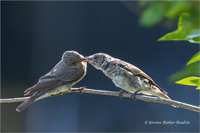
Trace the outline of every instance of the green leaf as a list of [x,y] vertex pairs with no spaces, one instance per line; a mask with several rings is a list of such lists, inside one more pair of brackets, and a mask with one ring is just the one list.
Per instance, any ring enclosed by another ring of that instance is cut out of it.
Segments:
[[186,36],[192,32],[188,30],[183,30],[179,29],[175,31],[167,34],[160,38],[158,41],[167,41],[174,40],[172,41],[183,40],[189,40],[185,37],[188,37]]
[[188,13],[184,13],[180,16],[178,24],[178,29],[172,32],[168,33],[159,39],[158,41],[164,41],[175,40],[173,41],[180,40],[187,40],[191,42],[199,43],[199,16],[196,15],[198,14],[192,14],[192,15]]
[[187,64],[188,65],[189,65],[195,62],[200,61],[200,52],[199,52],[195,54],[190,60]]
[[189,37],[189,41],[193,43],[200,43],[200,30],[194,30],[192,33],[187,36],[188,39]]
[[200,37],[197,37],[193,38],[190,40],[191,39],[187,40],[191,43],[198,43],[199,45],[200,41]]
[[186,13],[184,13],[184,14],[180,16],[178,24],[178,29],[173,32],[167,34],[160,38],[158,41],[174,40],[188,40],[187,36],[191,33],[193,29],[189,28],[191,24],[190,18],[189,20],[190,15]]
[[176,82],[174,83],[180,84],[194,86],[200,86],[200,77],[196,77],[192,76],[193,77],[188,77],[183,79]]
[[199,86],[195,89],[200,90],[200,86]]
[[197,30],[193,31],[189,36],[188,34],[187,38],[192,38],[190,39],[197,37],[199,37],[200,35],[200,30]]
[[185,65],[183,69],[175,73],[169,77],[169,81],[173,83],[184,78],[192,76],[199,76],[200,71],[199,68],[200,67],[199,64],[200,66],[199,62],[195,62],[197,63],[193,63],[187,66],[187,68]]

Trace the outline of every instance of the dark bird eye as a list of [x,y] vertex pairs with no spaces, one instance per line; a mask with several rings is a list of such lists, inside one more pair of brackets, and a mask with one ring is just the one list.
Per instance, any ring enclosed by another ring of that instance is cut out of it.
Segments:
[[97,56],[95,56],[94,59],[97,59]]
[[71,64],[75,64],[75,62],[73,61],[71,61]]

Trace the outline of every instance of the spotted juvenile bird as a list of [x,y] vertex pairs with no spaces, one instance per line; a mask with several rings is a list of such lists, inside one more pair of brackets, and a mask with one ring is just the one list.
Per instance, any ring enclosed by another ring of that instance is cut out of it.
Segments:
[[135,100],[135,95],[138,93],[142,93],[148,95],[153,95],[162,98],[166,99],[170,99],[166,94],[168,93],[162,89],[146,74],[141,70],[135,66],[131,64],[116,58],[110,56],[110,55],[103,53],[97,53],[86,58],[88,62],[97,69],[102,71],[105,75],[111,79],[115,85],[123,90],[122,92],[121,90],[119,94],[120,96],[123,94],[123,91],[133,93],[133,97]]
[[25,90],[25,96],[30,95],[31,95],[30,98],[25,101],[17,107],[16,111],[20,112],[26,108],[31,104],[36,101],[43,98],[55,95],[61,94],[64,92],[69,91],[72,86],[78,82],[84,77],[86,73],[87,63],[86,64],[85,59],[82,55],[75,51],[65,51],[63,55],[61,61],[48,73],[40,78],[37,84]]

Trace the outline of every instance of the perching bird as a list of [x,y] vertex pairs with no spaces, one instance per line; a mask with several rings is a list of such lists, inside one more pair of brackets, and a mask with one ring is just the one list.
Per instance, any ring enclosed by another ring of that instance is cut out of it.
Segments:
[[64,92],[69,91],[72,86],[78,82],[84,77],[86,73],[87,63],[85,62],[85,58],[77,52],[75,51],[65,51],[63,55],[61,61],[48,73],[40,78],[37,84],[25,90],[25,96],[30,95],[31,95],[30,98],[25,101],[17,107],[16,111],[20,112],[26,108],[35,101],[36,101],[43,98],[55,95],[61,94]]
[[[87,59],[87,61],[97,69],[101,70],[105,75],[111,79],[116,86],[120,88],[124,91],[131,93],[133,93],[133,97],[135,100],[135,95],[138,93],[142,93],[148,95],[153,95],[162,98],[166,99],[170,99],[166,94],[168,93],[162,89],[146,74],[141,70],[135,66],[131,64],[116,58],[110,56],[110,55],[103,53],[97,53],[95,54],[85,58]],[[122,91],[119,95],[121,96]]]

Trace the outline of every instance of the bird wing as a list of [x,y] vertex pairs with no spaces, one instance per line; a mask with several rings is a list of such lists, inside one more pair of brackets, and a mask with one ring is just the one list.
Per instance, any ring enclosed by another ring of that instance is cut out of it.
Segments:
[[[60,64],[58,64],[48,73],[40,78],[38,83],[35,85],[31,87],[26,90],[25,91],[25,95],[29,95],[38,91],[44,91],[52,89],[66,84],[69,84],[81,79],[84,75],[84,70],[83,70],[78,67],[68,67],[64,64],[61,61]],[[83,71],[80,71],[81,70]]]
[[132,73],[133,74],[138,76],[141,77],[148,79],[151,84],[157,87],[165,94],[167,94],[167,92],[159,87],[153,80],[154,79],[152,79],[145,73],[137,67],[133,65],[123,61],[119,61],[121,62],[117,64],[118,66]]

